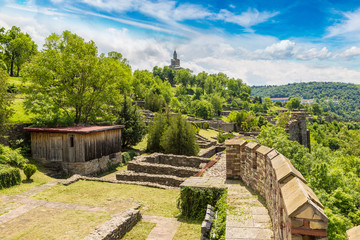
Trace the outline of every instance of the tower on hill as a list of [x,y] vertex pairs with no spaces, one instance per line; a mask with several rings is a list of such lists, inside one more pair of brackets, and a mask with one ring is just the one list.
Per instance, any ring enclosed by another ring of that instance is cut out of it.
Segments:
[[173,57],[171,60],[171,65],[169,65],[169,68],[176,70],[183,69],[180,66],[180,59],[177,58],[177,55],[176,50],[174,50]]

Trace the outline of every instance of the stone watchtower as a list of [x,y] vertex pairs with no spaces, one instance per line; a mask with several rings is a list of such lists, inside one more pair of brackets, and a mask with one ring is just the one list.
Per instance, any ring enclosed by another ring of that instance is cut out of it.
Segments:
[[307,113],[304,111],[295,111],[291,113],[290,121],[289,121],[286,126],[286,130],[290,135],[290,140],[299,142],[301,144],[310,149],[310,133],[308,129],[307,131],[306,121],[306,117]]
[[180,66],[180,59],[177,58],[177,56],[176,49],[173,54],[173,59],[171,59],[171,65],[168,67],[175,70],[182,69]]

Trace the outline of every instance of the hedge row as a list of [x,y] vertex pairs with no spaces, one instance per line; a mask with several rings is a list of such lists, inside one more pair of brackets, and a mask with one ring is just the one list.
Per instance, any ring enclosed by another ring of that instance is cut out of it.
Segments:
[[11,167],[7,165],[0,164],[0,189],[1,189],[13,186],[14,185],[20,184],[21,180],[20,171],[18,168]]

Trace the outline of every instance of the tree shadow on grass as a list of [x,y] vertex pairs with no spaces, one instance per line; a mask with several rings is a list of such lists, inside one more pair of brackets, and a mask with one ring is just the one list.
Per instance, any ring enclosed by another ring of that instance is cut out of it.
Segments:
[[22,180],[22,183],[26,184],[27,183],[31,183],[35,181],[32,179],[24,179],[26,180]]

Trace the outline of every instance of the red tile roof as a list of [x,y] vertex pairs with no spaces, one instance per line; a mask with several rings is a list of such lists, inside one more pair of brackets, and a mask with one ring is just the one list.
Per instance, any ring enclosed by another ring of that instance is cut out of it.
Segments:
[[63,127],[43,128],[36,128],[28,127],[24,128],[24,130],[32,132],[47,132],[66,133],[88,133],[105,131],[109,130],[120,129],[126,127],[123,125],[114,125],[112,126],[81,126]]

